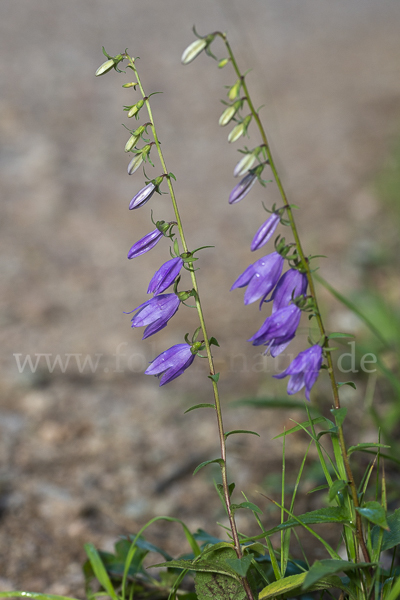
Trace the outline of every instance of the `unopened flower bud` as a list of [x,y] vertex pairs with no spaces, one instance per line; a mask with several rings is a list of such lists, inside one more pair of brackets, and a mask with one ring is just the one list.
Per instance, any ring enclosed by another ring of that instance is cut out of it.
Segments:
[[230,106],[227,107],[222,114],[219,120],[219,125],[222,126],[226,126],[232,119],[236,113],[238,109],[238,106],[237,108],[235,103],[234,105]]
[[225,59],[220,60],[218,64],[218,68],[222,68],[228,64],[229,60],[228,58],[223,58]]
[[245,154],[240,161],[239,161],[234,170],[234,177],[237,177],[243,175],[252,168],[253,165],[256,159],[256,157],[255,153],[248,153],[250,154]]
[[131,82],[127,83],[121,86],[124,88],[129,88],[137,86],[139,84],[136,82]]
[[143,161],[143,155],[144,154],[140,153],[136,155],[135,155],[130,162],[127,169],[129,175],[131,175],[136,172],[142,163]]
[[181,60],[182,64],[188,64],[194,60],[204,49],[208,43],[206,38],[200,38],[191,43],[185,50],[182,55]]
[[125,146],[125,152],[129,152],[136,144],[140,137],[139,135],[132,134],[130,138],[128,140]]
[[114,66],[115,63],[113,59],[109,59],[100,66],[97,70],[95,74],[96,77],[104,74],[111,70]]
[[143,106],[144,104],[144,100],[140,100],[140,101],[131,107],[128,112],[128,118],[130,118],[136,115]]
[[232,101],[236,99],[239,94],[242,83],[242,81],[240,77],[235,84],[231,87],[228,93],[228,98]]
[[232,143],[234,142],[247,132],[247,129],[249,125],[252,118],[252,115],[247,115],[249,116],[246,116],[242,123],[240,123],[234,127],[228,136],[228,142]]

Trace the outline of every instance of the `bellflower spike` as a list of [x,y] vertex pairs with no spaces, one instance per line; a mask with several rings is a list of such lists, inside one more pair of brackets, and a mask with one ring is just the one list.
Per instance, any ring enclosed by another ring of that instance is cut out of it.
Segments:
[[142,238],[132,246],[128,253],[128,260],[133,258],[141,255],[147,252],[153,248],[163,236],[163,233],[157,228]]
[[195,357],[191,350],[191,346],[185,343],[175,345],[157,356],[147,369],[144,374],[161,376],[160,386],[164,385],[169,382],[178,377],[191,365]]
[[179,273],[183,265],[183,259],[180,257],[176,257],[164,263],[161,267],[155,274],[151,280],[148,287],[147,293],[159,294],[166,290],[169,286],[173,284]]
[[250,304],[261,298],[260,308],[266,297],[276,285],[281,274],[284,260],[280,254],[275,252],[258,260],[247,268],[232,285],[231,290],[238,288],[248,286],[244,296],[244,305]]
[[291,395],[299,391],[305,386],[305,395],[308,401],[310,401],[310,392],[318,377],[322,362],[322,349],[320,345],[315,345],[299,353],[286,370],[278,375],[274,375],[274,377],[280,379],[290,375],[290,377],[287,388],[287,393]]
[[129,205],[129,210],[133,210],[142,206],[150,200],[156,189],[156,187],[151,181],[135,195],[131,201]]
[[229,204],[233,204],[238,202],[244,198],[248,194],[255,183],[257,179],[257,174],[249,172],[233,189],[229,197]]
[[177,295],[172,293],[173,294],[167,294],[157,295],[139,306],[130,312],[134,312],[137,311],[132,320],[132,327],[138,327],[147,326],[142,339],[145,339],[150,336],[165,328],[169,321],[177,311],[179,307],[180,301]]
[[251,246],[251,251],[257,250],[263,246],[267,243],[274,233],[280,221],[280,215],[274,212],[271,215],[259,229],[253,239]]
[[281,309],[267,318],[262,326],[248,341],[252,341],[254,346],[264,345],[268,345],[267,353],[269,350],[272,356],[275,356],[282,352],[287,345],[294,337],[300,321],[301,311],[296,305],[293,304]]
[[306,293],[308,283],[307,276],[296,269],[290,269],[284,274],[278,282],[276,287],[271,297],[273,304],[272,313],[274,313],[282,308],[289,306],[293,298],[302,295]]

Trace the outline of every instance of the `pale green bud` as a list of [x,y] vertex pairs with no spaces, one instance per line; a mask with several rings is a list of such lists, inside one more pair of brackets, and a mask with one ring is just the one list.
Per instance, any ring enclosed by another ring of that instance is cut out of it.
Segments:
[[225,59],[220,60],[218,64],[218,68],[222,68],[228,64],[229,60],[228,58],[223,58]]
[[139,84],[136,82],[131,82],[127,83],[121,86],[124,88],[129,88],[134,87],[134,88]]
[[206,38],[201,38],[196,40],[187,47],[183,53],[181,59],[182,64],[188,64],[194,60],[204,49],[207,45],[207,41]]
[[245,154],[240,161],[239,161],[234,170],[234,176],[236,177],[244,175],[245,173],[251,169],[253,165],[256,160],[256,153],[252,152],[254,153]]
[[140,135],[138,135],[132,134],[130,138],[128,140],[125,146],[125,152],[129,152],[136,144],[140,137]]
[[143,157],[142,153],[135,155],[130,162],[127,170],[129,175],[131,175],[139,168],[143,161]]
[[95,74],[96,77],[104,74],[111,70],[114,66],[114,64],[115,64],[113,59],[109,59],[100,66],[97,70]]
[[236,113],[237,109],[235,105],[233,105],[227,107],[222,114],[219,120],[219,125],[222,126],[226,126],[232,119]]
[[144,102],[143,100],[140,100],[137,104],[133,105],[128,112],[127,116],[130,118],[136,115],[143,106]]
[[242,83],[242,81],[240,77],[235,84],[231,87],[228,93],[228,96],[231,101],[235,100],[239,94]]
[[234,127],[228,136],[228,142],[233,143],[243,135],[244,127],[242,122]]

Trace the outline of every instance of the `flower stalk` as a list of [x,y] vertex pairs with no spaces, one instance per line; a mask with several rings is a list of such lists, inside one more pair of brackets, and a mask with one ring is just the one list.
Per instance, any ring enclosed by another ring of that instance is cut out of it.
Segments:
[[[234,545],[237,557],[242,559],[242,553],[236,524],[231,504],[226,461],[226,441],[223,423],[221,404],[219,396],[218,383],[218,375],[215,370],[202,307],[200,299],[195,271],[189,261],[188,266],[194,292],[195,303],[200,323],[200,327],[204,338],[203,344],[207,357],[210,373],[209,377],[212,383],[220,446],[221,459],[220,463],[224,498]],[[181,242],[185,253],[189,254],[188,248],[178,207],[170,175],[165,162],[156,130],[149,100],[145,93],[133,58],[126,54],[124,56],[128,61],[129,67],[134,71],[141,94],[148,113],[152,133],[169,191],[172,203]],[[184,63],[191,62],[205,46],[201,49],[202,44],[198,44],[185,58]],[[247,578],[242,579],[243,584],[248,600],[254,600]]]

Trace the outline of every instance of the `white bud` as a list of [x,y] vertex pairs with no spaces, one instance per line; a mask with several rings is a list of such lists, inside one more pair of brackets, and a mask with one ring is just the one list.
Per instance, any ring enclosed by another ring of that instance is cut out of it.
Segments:
[[233,142],[240,138],[244,131],[244,123],[240,123],[234,127],[228,136],[228,142],[232,143]]
[[100,76],[111,70],[114,66],[114,60],[110,59],[109,59],[100,66],[97,70],[95,74],[95,76]]
[[256,157],[254,153],[249,153],[251,154],[245,154],[240,161],[239,161],[234,170],[234,177],[237,177],[243,175],[252,168],[253,165],[256,159]]
[[205,38],[201,38],[196,40],[187,47],[183,53],[181,59],[182,64],[188,64],[194,60],[203,50],[207,46],[207,42]]
[[232,119],[236,113],[237,109],[234,104],[233,106],[228,106],[222,114],[219,120],[219,125],[224,126],[228,124]]
[[139,168],[143,161],[143,157],[142,153],[139,154],[134,156],[130,162],[127,170],[129,175],[131,175]]

